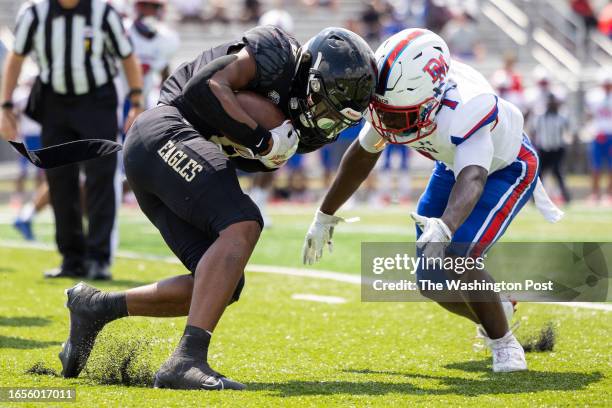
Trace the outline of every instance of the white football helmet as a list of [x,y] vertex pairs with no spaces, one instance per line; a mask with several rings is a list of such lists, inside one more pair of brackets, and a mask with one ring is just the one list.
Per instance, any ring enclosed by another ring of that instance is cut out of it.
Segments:
[[373,127],[389,142],[395,144],[407,144],[429,135],[435,131],[436,125],[433,119],[438,110],[447,85],[447,77],[451,60],[448,46],[440,36],[426,29],[414,28],[404,30],[392,36],[379,47],[375,54],[378,71],[378,82],[375,95],[370,107]]

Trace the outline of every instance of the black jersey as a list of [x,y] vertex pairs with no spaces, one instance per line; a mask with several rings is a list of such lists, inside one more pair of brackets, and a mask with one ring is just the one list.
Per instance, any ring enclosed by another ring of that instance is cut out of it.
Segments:
[[164,82],[160,96],[160,103],[176,106],[190,123],[206,138],[218,135],[218,131],[180,107],[180,97],[187,82],[203,67],[210,62],[219,57],[237,52],[246,46],[256,62],[256,78],[245,88],[265,97],[278,106],[285,115],[289,118],[289,101],[296,69],[299,44],[294,38],[277,27],[269,26],[260,26],[247,31],[241,40],[227,43],[205,51],[191,62],[182,65]]

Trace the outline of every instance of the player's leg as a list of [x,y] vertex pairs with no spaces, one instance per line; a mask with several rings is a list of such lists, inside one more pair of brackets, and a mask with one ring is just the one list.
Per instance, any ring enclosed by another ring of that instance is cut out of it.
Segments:
[[[187,389],[241,389],[245,387],[222,376],[210,368],[207,361],[207,352],[213,330],[228,304],[235,299],[242,286],[244,267],[256,243],[263,224],[260,213],[253,202],[240,188],[234,166],[215,144],[206,140],[178,118],[177,123],[168,123],[176,109],[165,107],[145,112],[133,127],[126,143],[125,162],[128,179],[135,190],[139,187],[159,198],[172,213],[202,233],[202,239],[185,241],[182,233],[184,229],[174,230],[176,223],[168,222],[168,233],[163,236],[173,250],[195,275],[187,325],[177,348],[156,374],[155,386],[160,387]],[[169,136],[156,143],[151,136],[161,132]],[[202,250],[198,245],[211,245]],[[157,120],[160,112],[163,121]]]
[[612,134],[606,135],[605,162],[606,166],[608,183],[607,186],[607,199],[612,201]]
[[[539,164],[538,157],[526,138],[516,161],[508,167],[489,175],[481,198],[468,218],[456,232],[452,241],[462,243],[472,243],[467,254],[472,257],[481,256],[502,236],[514,218],[531,197],[535,188],[539,172]],[[527,368],[523,349],[509,329],[503,305],[497,293],[490,291],[473,291],[461,293],[470,308],[480,321],[488,337],[487,341],[493,352],[493,370],[498,372],[522,370]],[[487,271],[470,271],[466,279],[493,281]]]
[[[50,202],[54,213],[56,231],[55,235],[58,249],[63,258],[62,265],[59,269],[47,271],[44,277],[84,276],[83,263],[86,249],[83,229],[79,185],[79,165],[73,164],[46,170],[46,176],[49,187]],[[78,135],[74,134],[72,130],[63,126],[53,126],[53,122],[49,119],[50,123],[43,126],[42,141],[44,147],[77,139]]]
[[564,204],[568,204],[571,200],[571,196],[568,189],[566,185],[562,167],[564,160],[565,152],[565,148],[562,147],[554,151],[554,161],[552,170],[554,175],[556,179],[564,201]]
[[[233,168],[219,174],[212,169],[228,163],[217,148],[199,136],[189,149],[195,160],[207,160],[196,153],[212,153],[211,162],[202,162],[208,174],[187,190],[181,180],[176,179],[178,172],[175,167],[169,167],[155,149],[151,151],[137,143],[138,148],[126,147],[127,174],[143,210],[159,230],[170,247],[188,269],[194,273],[208,248],[218,235],[231,227],[244,221],[256,220],[259,229],[262,221],[257,208],[241,191]],[[108,322],[127,315],[164,316],[186,314],[194,296],[200,296],[200,290],[193,290],[193,277],[182,275],[151,285],[122,292],[105,293],[81,283],[68,291],[68,304],[71,314],[71,330],[70,335],[60,355],[64,369],[63,376],[76,376],[84,366],[98,333]],[[194,372],[202,374],[198,379],[212,377],[216,387],[240,388],[240,386],[214,373],[203,358],[190,365],[198,368]],[[222,311],[229,302],[237,300],[244,284],[241,268],[239,276],[234,277],[226,284],[233,289],[228,297],[223,299],[222,305],[214,304]],[[199,384],[193,378],[187,380],[187,384],[160,384],[176,388],[191,388]],[[205,349],[206,341],[210,341],[210,335],[201,328],[198,333],[209,337],[202,339],[198,353]],[[185,372],[166,370],[177,381],[185,378]],[[145,135],[153,141],[156,128]],[[158,195],[144,191],[148,188],[158,189]],[[213,314],[209,321],[217,321],[220,316]],[[209,317],[206,310],[200,310],[205,318]],[[188,151],[187,146],[181,146],[182,151]],[[219,285],[209,281],[217,290]],[[178,125],[169,123],[170,129]],[[244,229],[239,232],[249,236]],[[228,279],[224,274],[220,279]]]
[[271,227],[271,221],[268,215],[267,206],[274,183],[275,173],[273,172],[264,172],[262,173],[255,173],[252,178],[252,186],[249,193],[250,196],[260,210],[266,227]]
[[[417,207],[417,214],[429,217],[440,217],[443,213],[447,205],[451,190],[455,182],[452,171],[446,169],[446,166],[441,163],[437,162],[431,177],[427,186],[420,198]],[[421,294],[435,301],[441,306],[450,312],[466,318],[477,324],[481,323],[480,322],[465,302],[461,301],[451,302],[442,293],[434,291],[421,290]],[[425,279],[443,283],[446,278],[445,274],[441,271],[423,271],[420,267],[417,271],[417,282]],[[416,227],[417,239],[421,233],[420,229]]]
[[600,181],[601,171],[603,164],[603,160],[605,148],[598,136],[596,139],[591,142],[590,150],[591,168],[591,195],[590,199],[597,202],[600,198]]
[[[121,196],[118,175],[118,155],[109,155],[88,161],[83,164],[85,176],[84,191],[84,205],[88,226],[86,237],[86,266],[89,279],[104,280],[111,279],[110,266],[112,262],[111,258],[113,250],[117,211]],[[117,109],[117,96],[114,86],[105,86],[96,90],[94,95],[85,99],[79,107],[75,108],[74,115],[81,117],[73,121],[73,125],[82,139],[93,138],[116,141],[118,136]],[[95,127],[90,125],[96,123]]]

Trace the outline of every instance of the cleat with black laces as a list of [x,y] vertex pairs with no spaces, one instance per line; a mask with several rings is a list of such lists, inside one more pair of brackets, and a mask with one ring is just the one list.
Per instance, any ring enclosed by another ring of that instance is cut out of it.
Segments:
[[184,389],[195,390],[208,390],[212,391],[221,390],[242,390],[246,388],[245,385],[227,378],[214,370],[205,362],[196,360],[190,357],[173,355],[165,362],[155,375],[154,388]]
[[71,288],[66,290],[67,300],[66,306],[70,312],[70,330],[69,337],[63,345],[59,355],[62,365],[62,377],[69,378],[77,377],[84,367],[93,347],[96,337],[108,321],[102,317],[100,302],[96,302],[94,295],[101,291],[88,285],[83,282],[81,282]]

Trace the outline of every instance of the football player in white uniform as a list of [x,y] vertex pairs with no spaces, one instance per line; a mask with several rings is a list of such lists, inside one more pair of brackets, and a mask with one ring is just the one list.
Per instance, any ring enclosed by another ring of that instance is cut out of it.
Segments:
[[[457,256],[481,256],[499,239],[515,216],[534,193],[538,207],[552,222],[561,217],[560,211],[551,203],[538,180],[539,163],[537,155],[523,131],[523,116],[517,108],[497,95],[482,75],[467,65],[451,60],[447,45],[437,34],[424,29],[408,29],[396,34],[383,43],[377,51],[378,83],[368,123],[344,156],[337,176],[325,197],[306,236],[303,252],[304,263],[311,264],[321,258],[324,245],[331,245],[332,230],[343,219],[333,215],[367,177],[387,143],[407,145],[436,162],[430,181],[412,216],[417,226],[417,250],[426,257],[443,257],[445,252]],[[443,307],[476,323],[492,351],[494,372],[524,371],[527,367],[523,349],[507,325],[513,310],[509,301],[501,301],[499,295],[493,292],[480,292],[476,295],[461,293],[462,301],[453,303],[438,301]],[[443,282],[447,279],[444,271],[417,270],[417,278]],[[486,271],[471,270],[469,279],[493,281]],[[436,295],[429,292],[422,294],[436,300]],[[448,247],[451,243],[464,245]]]
[[156,105],[159,97],[159,86],[169,75],[170,64],[180,45],[179,37],[177,33],[162,23],[166,4],[166,0],[136,0],[135,5],[136,18],[128,28],[128,33],[133,45],[134,50],[141,64],[143,75],[143,92],[146,108]]

